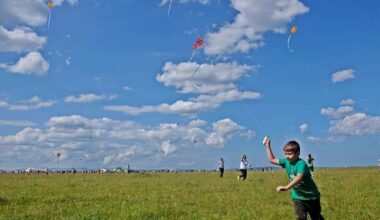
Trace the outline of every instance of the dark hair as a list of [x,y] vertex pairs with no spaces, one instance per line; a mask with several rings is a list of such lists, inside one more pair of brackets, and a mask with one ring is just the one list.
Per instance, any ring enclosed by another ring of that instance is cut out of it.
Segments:
[[290,151],[295,153],[299,153],[300,151],[300,147],[299,143],[293,140],[288,142],[284,145],[283,150],[286,151]]

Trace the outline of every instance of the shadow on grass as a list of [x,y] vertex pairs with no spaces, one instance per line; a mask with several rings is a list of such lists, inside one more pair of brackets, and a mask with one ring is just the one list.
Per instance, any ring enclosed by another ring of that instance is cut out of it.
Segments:
[[5,198],[1,197],[0,198],[0,205],[6,205],[7,204],[7,200]]

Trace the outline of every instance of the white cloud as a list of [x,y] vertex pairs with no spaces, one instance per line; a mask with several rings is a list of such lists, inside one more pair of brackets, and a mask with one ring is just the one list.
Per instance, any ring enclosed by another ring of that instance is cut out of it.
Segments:
[[353,112],[354,110],[355,109],[351,106],[342,106],[337,109],[335,111],[335,109],[330,107],[326,108],[322,108],[320,113],[323,115],[325,115],[334,118],[340,118],[344,116]]
[[33,51],[42,48],[46,42],[47,37],[41,37],[36,34],[29,29],[23,28],[25,29],[19,28],[17,28],[12,31],[7,31],[4,27],[0,26],[0,52],[22,52]]
[[247,75],[255,68],[247,65],[241,65],[234,62],[230,63],[205,64],[199,65],[197,63],[189,62],[174,64],[169,62],[164,65],[162,74],[158,74],[156,78],[158,82],[163,82],[165,86],[173,86],[178,89],[182,93],[191,93],[200,94],[199,96],[191,98],[187,100],[179,100],[171,104],[165,103],[154,105],[148,105],[140,107],[135,107],[126,105],[112,106],[105,106],[105,110],[115,111],[119,111],[134,115],[149,112],[157,112],[167,114],[172,114],[191,115],[196,114],[201,111],[206,111],[218,108],[222,103],[246,99],[258,99],[262,96],[259,92],[243,91],[239,91],[234,83],[242,77]]
[[0,137],[0,143],[5,144],[33,144],[41,142],[43,139],[43,131],[40,129],[38,129],[29,127],[22,130],[16,134],[3,137]]
[[26,127],[35,126],[36,124],[32,122],[24,120],[0,120],[0,126],[9,126]]
[[68,103],[91,103],[96,101],[107,100],[112,100],[116,98],[116,96],[114,95],[105,95],[107,94],[98,95],[90,93],[91,94],[81,94],[78,96],[77,97],[72,95],[70,96],[65,97],[64,101]]
[[67,0],[68,3],[72,6],[77,5],[79,2],[79,0]]
[[107,164],[111,163],[114,159],[114,156],[110,155],[109,155],[105,157],[104,156],[103,164],[107,165]]
[[336,83],[346,81],[346,80],[355,78],[354,74],[354,70],[350,69],[345,69],[347,70],[342,70],[337,72],[332,75],[331,79],[333,83]]
[[5,68],[10,72],[15,73],[26,74],[30,75],[28,74],[44,75],[49,69],[49,64],[42,56],[39,52],[30,52],[24,57],[20,58],[16,64],[12,65],[6,65],[4,64],[0,65],[0,67]]
[[9,102],[5,101],[0,101],[0,108],[3,108],[11,110],[30,110],[42,108],[50,107],[56,103],[56,101],[52,100],[45,101],[41,100],[38,96],[35,96],[27,100],[23,100],[18,102],[18,104],[10,104]]
[[123,89],[123,90],[128,91],[134,91],[134,89],[128,86],[124,86]]
[[65,62],[67,66],[71,65],[71,57],[67,57],[65,60]]
[[124,112],[128,114],[137,115],[142,113],[153,112],[157,112],[165,114],[171,114],[192,115],[196,114],[201,111],[206,111],[214,109],[219,107],[222,103],[246,99],[259,99],[261,96],[261,94],[256,92],[242,92],[235,90],[230,90],[228,91],[222,92],[215,95],[201,95],[196,98],[187,101],[181,100],[177,101],[173,104],[169,104],[165,103],[154,106],[144,106],[140,107],[124,106],[105,106],[105,109],[111,111],[117,111]]
[[230,119],[223,119],[215,123],[213,123],[213,132],[209,134],[207,138],[206,139],[206,144],[207,144],[213,147],[223,147],[229,139],[230,140],[233,136],[233,135],[243,130],[243,127],[234,122]]
[[313,142],[341,142],[347,139],[346,138],[345,136],[336,136],[320,137],[312,136],[308,136],[307,139],[308,141]]
[[189,126],[192,127],[201,127],[206,125],[207,123],[206,121],[198,119],[190,121]]
[[173,153],[176,149],[175,145],[173,144],[168,140],[167,141],[163,141],[160,147],[160,150],[163,152],[164,156],[169,155],[167,154]]
[[304,123],[300,125],[299,130],[300,128],[300,133],[303,134],[307,132],[309,128],[308,124]]
[[285,33],[286,25],[292,21],[297,16],[308,12],[310,10],[299,1],[295,0],[231,0],[231,6],[239,12],[235,18],[233,23],[229,23],[220,28],[218,32],[214,33],[207,33],[204,52],[210,55],[219,55],[227,53],[242,52],[247,52],[252,49],[260,47],[264,45],[263,38],[263,33],[270,31],[277,33]]
[[342,100],[340,103],[340,105],[351,105],[351,106],[355,104],[355,101],[353,99],[347,98],[349,99]]
[[[179,0],[178,3],[183,4],[191,2],[197,2],[204,5],[211,3],[214,0]],[[158,5],[163,6],[167,4],[170,4],[170,0],[161,0],[160,4]],[[177,2],[176,0],[175,2]],[[172,3],[174,3],[173,1]]]
[[4,0],[0,0],[0,23],[5,24],[9,26],[16,26],[20,24],[23,24],[31,26],[40,26],[46,24],[48,12],[48,8],[44,2],[39,0],[38,1],[32,0],[18,0],[14,1]]
[[186,62],[178,64],[174,64],[170,62],[166,62],[163,68],[163,73],[156,76],[157,81],[164,83],[165,86],[173,86],[178,89],[183,93],[198,93],[202,94],[209,93],[217,93],[236,88],[234,82],[244,76],[248,76],[249,73],[255,70],[255,67],[246,65],[241,65],[235,62],[231,63],[203,64],[198,64],[194,62]]
[[[355,112],[353,106],[342,106],[336,110],[332,108],[326,108],[321,110],[321,114],[327,116],[331,118],[330,123],[330,127],[328,130],[330,133],[338,135],[368,135],[380,133],[380,116],[371,116],[364,113],[359,112]],[[342,100],[346,102],[353,103],[353,100],[349,99],[350,100]],[[310,140],[319,140],[314,138],[310,138]]]
[[331,126],[329,129],[330,132],[335,133],[341,134],[356,135],[375,134],[380,133],[380,117],[378,116],[371,116],[367,115],[364,113],[354,113],[356,114],[349,115],[339,120],[335,120],[331,122]]
[[[157,158],[178,153],[187,149],[203,147],[223,147],[232,139],[252,132],[239,125],[230,119],[223,119],[214,123],[211,129],[205,126],[207,122],[200,120],[194,120],[187,123],[180,124],[176,123],[163,123],[156,126],[143,126],[131,121],[120,121],[107,118],[94,119],[90,119],[77,115],[53,117],[45,123],[45,128],[25,128],[13,135],[0,136],[0,150],[3,156],[2,159],[7,159],[13,155],[19,155],[21,158],[12,158],[15,160],[26,161],[25,151],[35,159],[42,160],[54,160],[56,152],[64,152],[69,162],[78,161],[81,157],[92,161],[96,164],[119,164],[137,160],[142,157],[147,158]],[[2,147],[7,145],[7,149]]]

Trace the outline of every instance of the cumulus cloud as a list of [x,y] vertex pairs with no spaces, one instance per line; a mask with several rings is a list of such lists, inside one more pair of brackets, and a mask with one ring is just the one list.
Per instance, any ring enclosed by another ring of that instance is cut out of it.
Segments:
[[341,142],[347,139],[347,137],[345,136],[334,136],[322,137],[312,136],[308,136],[307,139],[308,141],[313,142]]
[[[0,0],[0,23],[9,26],[26,25],[34,27],[46,25],[49,11],[46,1],[38,0],[20,0],[14,1],[4,0]],[[64,0],[52,0],[54,7],[61,6]],[[78,4],[79,0],[67,0],[69,5],[74,6]]]
[[[157,112],[167,114],[193,115],[203,111],[208,111],[217,108],[223,103],[247,99],[258,99],[262,96],[259,92],[245,91],[239,91],[234,82],[252,72],[255,68],[251,66],[234,63],[203,64],[199,66],[198,64],[191,62],[176,64],[169,62],[164,65],[162,74],[157,75],[156,80],[163,83],[166,86],[173,86],[178,89],[180,93],[191,93],[200,94],[196,97],[192,97],[187,100],[179,100],[173,103],[164,103],[156,105],[148,105],[140,107],[135,107],[126,105],[112,106],[105,106],[105,110],[115,111],[119,111],[134,115],[150,112]],[[196,73],[193,72],[198,69]]]
[[353,99],[347,98],[349,99],[342,100],[340,103],[340,105],[351,105],[351,106],[355,104],[355,101]]
[[24,120],[0,120],[0,126],[7,126],[24,127],[28,127],[35,126],[36,124],[32,122]]
[[300,128],[300,133],[303,134],[307,132],[309,128],[308,124],[304,123],[300,125],[299,130]]
[[263,38],[263,34],[269,31],[277,33],[286,33],[286,25],[292,21],[297,16],[308,12],[309,10],[301,1],[295,0],[253,0],[249,1],[245,0],[231,0],[231,7],[238,11],[238,13],[233,22],[222,26],[216,33],[208,33],[206,36],[205,53],[211,55],[218,55],[237,52],[246,52],[264,45]]
[[350,79],[354,79],[355,78],[354,74],[354,70],[350,69],[345,69],[347,70],[342,70],[337,72],[332,75],[331,79],[333,83],[336,83],[345,81]]
[[332,118],[340,118],[344,116],[353,112],[354,110],[355,109],[351,106],[342,106],[337,109],[335,109],[330,107],[326,108],[322,108],[320,113],[323,115],[325,115]]
[[46,42],[46,37],[42,37],[33,32],[29,29],[23,28],[16,28],[12,31],[8,31],[8,30],[1,26],[0,27],[0,52],[24,52],[33,51],[42,48]]
[[30,52],[24,57],[20,58],[16,64],[12,65],[0,64],[0,67],[7,69],[9,72],[30,75],[30,74],[43,75],[49,70],[49,64],[42,56],[39,52]]
[[259,99],[261,96],[261,94],[256,92],[242,92],[235,90],[231,90],[223,92],[214,95],[201,95],[196,98],[191,99],[186,101],[182,100],[177,101],[173,104],[169,104],[165,103],[153,106],[144,106],[140,107],[126,106],[105,106],[105,109],[111,111],[118,111],[133,115],[137,115],[142,113],[153,112],[157,112],[165,114],[171,114],[192,115],[196,114],[202,111],[208,111],[219,107],[222,103],[246,99]]
[[0,23],[10,26],[15,26],[21,24],[32,26],[40,26],[46,24],[48,12],[48,8],[44,2],[44,1],[19,0],[16,1],[0,0]]
[[12,104],[7,101],[0,101],[0,108],[3,108],[14,111],[15,110],[30,110],[42,108],[50,107],[56,103],[56,101],[52,100],[43,101],[37,96],[35,96],[29,99],[20,101],[16,104]]
[[380,117],[378,116],[371,116],[367,115],[364,113],[354,113],[356,114],[349,115],[340,120],[336,120],[331,122],[331,126],[328,130],[333,133],[353,135],[358,135],[373,134],[380,133]]
[[[321,110],[321,114],[327,116],[331,119],[330,122],[330,127],[328,130],[330,133],[340,135],[368,135],[380,133],[380,116],[371,116],[364,113],[359,112],[355,112],[354,108],[351,106],[342,106],[336,110],[332,108],[326,108]],[[314,138],[310,138],[310,140],[318,140]],[[350,103],[354,101],[349,100]]]
[[230,63],[202,64],[198,64],[194,62],[186,62],[178,64],[167,62],[163,68],[163,73],[156,76],[157,81],[161,82],[166,86],[173,86],[178,89],[182,93],[197,93],[201,94],[210,93],[216,93],[236,88],[234,82],[244,76],[248,76],[249,73],[255,70],[255,66],[242,65],[235,62]]
[[[164,123],[154,126],[144,126],[131,121],[122,121],[105,118],[91,119],[78,115],[72,115],[70,116],[59,116],[50,118],[42,128],[36,128],[28,127],[12,135],[0,136],[0,149],[4,159],[9,155],[16,155],[22,152],[28,151],[28,155],[39,155],[43,161],[49,158],[54,158],[54,154],[59,151],[64,153],[67,159],[75,161],[85,157],[103,164],[115,164],[132,160],[141,157],[163,157],[180,152],[188,148],[211,147],[222,147],[235,137],[239,137],[252,132],[228,118],[214,122],[211,129],[204,120],[193,120],[187,123]],[[2,146],[7,146],[7,148],[2,148]]]
[[116,98],[116,96],[114,95],[105,95],[107,94],[98,95],[91,93],[89,94],[80,94],[79,96],[75,96],[73,95],[65,97],[64,101],[68,103],[91,103],[96,101],[107,100],[112,100]]
[[210,146],[219,148],[224,146],[228,140],[230,140],[233,136],[235,134],[243,130],[243,127],[239,125],[230,119],[224,119],[212,124],[213,125],[213,132],[208,135],[205,141]]

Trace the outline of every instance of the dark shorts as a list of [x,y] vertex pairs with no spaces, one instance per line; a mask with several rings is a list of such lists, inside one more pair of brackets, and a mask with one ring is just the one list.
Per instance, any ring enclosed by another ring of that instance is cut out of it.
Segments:
[[241,173],[240,178],[244,178],[242,179],[245,180],[247,176],[247,169],[240,169],[240,170],[242,174]]
[[294,209],[296,217],[297,220],[307,220],[307,214],[309,214],[312,220],[324,220],[323,216],[321,214],[321,208],[320,201],[319,199],[315,200],[299,200],[293,199]]

